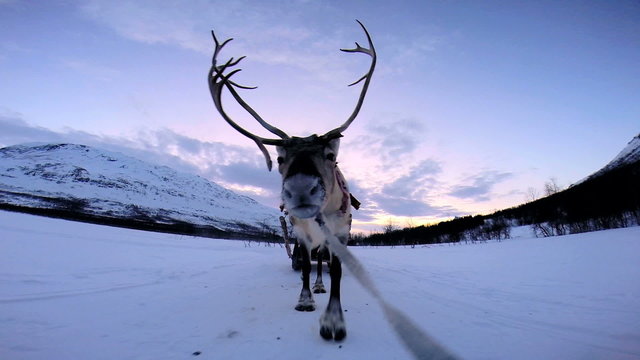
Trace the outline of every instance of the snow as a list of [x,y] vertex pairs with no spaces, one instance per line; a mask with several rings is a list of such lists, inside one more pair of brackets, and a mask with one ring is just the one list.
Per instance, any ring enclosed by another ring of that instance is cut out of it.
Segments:
[[[0,359],[378,359],[405,359],[410,357],[385,321],[381,310],[347,270],[344,274],[342,292],[348,335],[342,343],[326,342],[318,335],[319,311],[304,314],[293,310],[300,290],[300,274],[292,270],[283,248],[239,241],[218,240],[130,230],[0,211]],[[464,359],[640,359],[640,227],[539,239],[523,237],[499,242],[407,248],[350,248],[362,262],[386,297],[437,340]],[[314,296],[320,310],[327,302],[328,294]]]
[[532,227],[527,225],[525,226],[512,226],[510,232],[510,238],[512,239],[527,238],[531,238],[535,237],[535,233],[532,228]]
[[264,224],[279,232],[278,210],[260,204],[248,197],[237,194],[201,177],[178,172],[168,167],[153,165],[119,153],[107,151],[83,145],[69,144],[25,144],[0,149],[0,190],[15,194],[0,200],[15,205],[35,207],[48,207],[29,195],[51,198],[82,199],[87,201],[86,211],[103,216],[129,218],[133,207],[162,222],[172,222],[179,221],[193,224],[210,225],[226,230],[236,231],[241,223],[259,228]]

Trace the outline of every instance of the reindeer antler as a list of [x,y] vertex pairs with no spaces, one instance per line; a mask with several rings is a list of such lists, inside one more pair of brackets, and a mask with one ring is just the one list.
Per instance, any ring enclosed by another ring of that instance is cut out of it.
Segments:
[[[255,89],[256,87],[243,86],[230,80],[230,78],[242,69],[235,69],[224,75],[225,71],[239,64],[246,57],[243,56],[237,59],[231,58],[224,65],[217,66],[217,58],[222,48],[233,39],[228,39],[220,43],[212,30],[212,36],[215,43],[215,48],[212,59],[212,65],[208,74],[208,82],[212,98],[216,108],[225,120],[229,124],[240,133],[254,141],[264,155],[269,171],[272,167],[272,161],[265,145],[285,146],[301,139],[305,140],[312,138],[292,138],[283,131],[265,121],[241,97],[235,89]],[[365,48],[356,43],[355,49],[341,49],[341,51],[353,53],[363,53],[371,56],[372,62],[368,72],[356,81],[348,86],[352,86],[364,81],[360,96],[353,112],[346,122],[339,127],[328,132],[320,137],[313,135],[313,139],[324,141],[342,136],[341,133],[346,130],[358,114],[363,103],[376,63],[376,52],[370,36],[366,28],[360,21],[356,20],[365,32],[370,48]],[[232,95],[236,101],[266,129],[281,138],[277,139],[264,138],[253,134],[240,126],[227,115],[222,106],[221,95],[225,86]]]
[[[215,43],[215,48],[212,60],[212,65],[208,74],[208,82],[212,98],[216,108],[225,120],[235,129],[242,134],[251,139],[255,142],[265,157],[268,169],[271,170],[272,166],[272,162],[269,153],[264,145],[282,145],[284,139],[291,138],[283,131],[263,120],[256,111],[247,104],[239,95],[235,88],[246,89],[254,89],[257,87],[252,87],[240,85],[230,80],[230,78],[242,69],[236,69],[225,75],[224,72],[229,68],[235,66],[246,57],[244,55],[236,60],[233,58],[229,59],[224,65],[217,66],[217,58],[223,47],[233,39],[230,38],[220,43],[215,35],[214,31],[211,32]],[[262,125],[266,129],[282,139],[270,139],[261,137],[253,134],[240,126],[231,119],[226,113],[223,108],[221,98],[222,90],[226,87],[237,102]]]
[[361,108],[373,74],[375,68],[377,57],[375,49],[369,33],[363,24],[358,20],[356,20],[365,32],[368,42],[370,48],[364,48],[357,42],[355,43],[356,47],[353,49],[340,49],[341,51],[351,53],[363,53],[369,55],[372,59],[369,71],[359,79],[348,86],[356,85],[364,80],[364,82],[359,99],[353,112],[349,118],[339,127],[328,132],[321,137],[326,138],[331,138],[340,137],[342,132],[346,130],[357,116]]

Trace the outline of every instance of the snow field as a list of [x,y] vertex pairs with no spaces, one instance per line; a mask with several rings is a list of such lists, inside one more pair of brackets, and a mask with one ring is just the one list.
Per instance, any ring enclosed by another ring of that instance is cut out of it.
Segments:
[[[284,249],[240,242],[153,233],[72,222],[0,211],[0,359],[357,359],[406,359],[410,356],[396,338],[375,302],[345,269],[342,290],[348,336],[343,343],[325,342],[318,334],[318,319],[328,299],[328,294],[315,295],[318,310],[309,314],[293,311],[300,289],[300,275],[292,270]],[[446,245],[412,248],[351,248],[370,273],[385,297],[444,345],[465,359],[639,359],[640,351],[640,227],[541,239],[521,238],[506,241],[464,245]]]

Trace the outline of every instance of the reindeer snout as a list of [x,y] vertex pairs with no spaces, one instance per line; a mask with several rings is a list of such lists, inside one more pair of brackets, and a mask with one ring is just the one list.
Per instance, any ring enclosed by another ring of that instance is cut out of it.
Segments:
[[319,211],[324,200],[325,194],[324,187],[319,177],[305,174],[297,174],[286,179],[283,183],[282,197],[286,208],[293,215],[300,218],[307,218],[316,216]]

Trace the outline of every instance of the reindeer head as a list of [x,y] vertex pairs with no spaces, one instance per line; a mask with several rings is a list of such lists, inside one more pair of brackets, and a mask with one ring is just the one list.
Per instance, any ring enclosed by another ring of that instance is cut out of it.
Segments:
[[[291,137],[281,130],[263,120],[239,95],[236,89],[255,89],[255,87],[242,86],[229,79],[242,69],[237,69],[225,74],[226,70],[235,66],[245,57],[230,59],[223,65],[217,65],[217,57],[224,46],[233,39],[228,39],[220,44],[212,30],[215,47],[211,68],[208,74],[208,82],[212,98],[218,112],[234,129],[255,142],[264,155],[269,171],[272,167],[272,161],[265,145],[276,146],[278,157],[278,169],[282,177],[282,198],[286,209],[293,215],[299,218],[314,218],[329,202],[327,194],[336,191],[336,162],[339,146],[339,139],[356,117],[363,103],[376,63],[376,53],[370,35],[362,23],[357,21],[365,32],[370,48],[363,48],[356,42],[355,49],[340,49],[345,52],[362,53],[371,56],[372,61],[368,72],[349,86],[352,86],[364,81],[360,96],[352,114],[342,125],[320,136],[314,134],[307,137]],[[266,129],[280,138],[278,139],[264,138],[253,134],[241,127],[228,116],[222,106],[221,95],[224,88],[228,89],[234,99]]]
[[339,146],[339,138],[330,139],[311,135],[305,138],[292,138],[291,143],[276,147],[278,154],[278,169],[283,178],[282,189],[282,198],[285,208],[293,215],[300,218],[307,218],[314,217],[326,205],[328,192],[330,193],[335,186],[337,158]]

